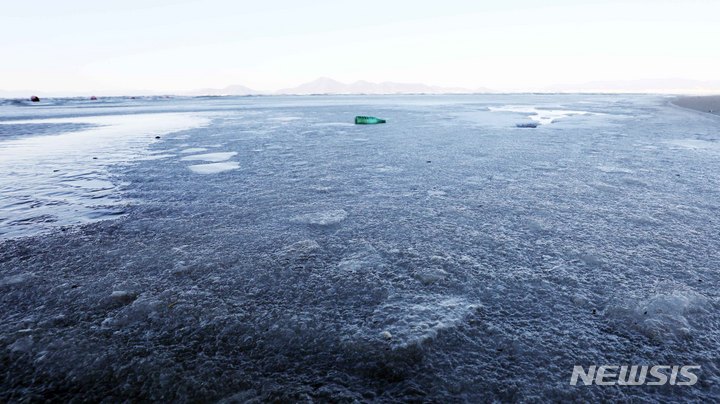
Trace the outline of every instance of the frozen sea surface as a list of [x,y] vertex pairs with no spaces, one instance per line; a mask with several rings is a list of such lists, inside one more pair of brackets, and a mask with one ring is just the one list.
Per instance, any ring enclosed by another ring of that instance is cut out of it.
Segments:
[[189,114],[158,113],[152,114],[114,115],[62,118],[0,121],[0,130],[7,133],[0,141],[0,239],[29,235],[61,226],[96,221],[123,214],[125,204],[121,199],[117,188],[123,184],[121,180],[113,181],[108,168],[142,158],[150,159],[167,156],[148,151],[149,144],[166,134],[207,124],[207,119]]
[[[720,397],[720,146],[720,118],[673,107],[662,97],[582,95],[315,97],[264,97],[107,100],[95,104],[79,100],[50,100],[39,106],[10,101],[0,104],[0,373],[0,401],[42,400],[112,401],[433,401],[717,401]],[[696,386],[570,386],[573,365],[701,365]],[[389,123],[375,126],[350,126],[354,115],[380,116]],[[516,123],[541,122],[537,128],[516,128]]]

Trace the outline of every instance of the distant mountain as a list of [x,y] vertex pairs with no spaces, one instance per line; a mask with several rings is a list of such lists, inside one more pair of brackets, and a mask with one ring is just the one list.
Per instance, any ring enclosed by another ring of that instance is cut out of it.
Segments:
[[638,80],[598,81],[589,82],[578,84],[557,84],[546,88],[545,90],[551,92],[597,92],[620,93],[650,93],[673,94],[716,94],[720,93],[720,81],[705,81],[682,79],[640,79]]
[[329,78],[325,78],[323,77],[307,83],[302,84],[296,87],[280,89],[275,92],[277,94],[334,94],[341,93],[346,89],[346,85],[342,83]]
[[254,95],[265,94],[265,92],[260,91],[252,89],[248,87],[241,85],[231,85],[220,89],[216,89],[210,88],[194,90],[182,93],[183,95],[200,96],[221,96],[230,95],[235,96],[250,95]]
[[[498,92],[487,88],[470,89],[466,88],[433,86],[420,83],[409,83],[387,82],[376,83],[362,80],[351,83],[344,83],[325,77],[293,87],[275,91],[260,91],[241,85],[232,85],[222,88],[208,88],[177,92],[168,91],[162,92],[149,90],[105,91],[40,91],[34,90],[20,91],[0,90],[0,98],[28,98],[33,94],[41,98],[62,97],[117,96],[126,95],[159,95],[172,94],[188,96],[220,96],[227,95],[231,96],[283,94],[296,95],[321,94],[456,94],[479,93],[494,93]],[[534,89],[535,92],[584,93],[646,93],[669,94],[720,94],[720,81],[706,81],[683,79],[643,79],[639,80],[597,81],[572,84],[557,84],[541,89]]]
[[419,83],[406,83],[388,82],[376,83],[365,81],[358,81],[348,84],[337,81],[329,78],[323,77],[307,83],[302,84],[296,87],[282,89],[275,92],[275,94],[288,94],[297,95],[320,94],[431,94],[492,92],[491,90],[482,88],[482,89],[473,90],[464,88],[431,86]]
[[[295,87],[282,89],[274,92],[257,90],[241,85],[232,85],[221,88],[206,88],[184,91],[174,92],[175,95],[186,96],[228,96],[267,95],[271,94],[282,95],[337,94],[450,94],[473,93],[485,93],[494,91],[486,88],[472,89],[434,86],[418,83],[406,83],[388,82],[376,83],[365,81],[358,81],[348,84],[328,78],[320,78],[315,80]],[[75,91],[55,92],[27,91],[0,91],[0,98],[10,98],[17,97],[26,98],[33,94],[42,97],[57,97],[70,96],[87,97],[91,95],[104,96],[129,95],[157,95],[168,94],[172,92],[142,91],[129,91],[125,93],[114,91],[79,92]]]

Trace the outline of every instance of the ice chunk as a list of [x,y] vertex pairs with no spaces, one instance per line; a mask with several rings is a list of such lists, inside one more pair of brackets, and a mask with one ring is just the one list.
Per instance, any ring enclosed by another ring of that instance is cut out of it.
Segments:
[[289,122],[303,119],[302,117],[294,116],[281,116],[277,117],[269,118],[271,120],[283,122]]
[[338,264],[338,270],[352,273],[371,270],[382,266],[383,262],[382,258],[370,244],[360,246],[359,250],[343,258]]
[[462,298],[456,297],[423,296],[419,295],[413,298],[397,296],[377,308],[373,314],[372,324],[380,329],[373,335],[379,335],[384,338],[388,334],[392,337],[393,344],[404,346],[416,343],[420,343],[424,340],[434,338],[440,330],[452,328],[458,324],[479,307]]
[[202,147],[192,147],[194,148],[189,148],[181,150],[180,153],[185,154],[196,153],[206,151],[209,149]]
[[308,258],[315,254],[317,251],[321,250],[321,247],[315,240],[308,239],[302,240],[292,244],[282,249],[279,254],[282,257],[288,259],[301,259]]
[[680,148],[692,150],[720,151],[720,142],[700,139],[677,139],[666,142],[669,144]]
[[200,174],[214,174],[239,168],[239,163],[235,162],[222,162],[218,163],[202,164],[188,166],[188,168],[195,173]]
[[694,291],[682,288],[659,291],[645,299],[631,303],[623,307],[613,308],[608,311],[610,318],[617,321],[619,326],[636,329],[649,338],[659,341],[667,341],[678,340],[689,336],[704,323],[704,319],[709,312],[709,302],[706,297]]
[[125,304],[131,303],[133,301],[137,298],[137,294],[131,292],[125,291],[113,291],[110,296],[110,300],[118,303]]
[[429,285],[443,280],[449,275],[446,271],[441,268],[422,268],[414,272],[413,276],[425,285]]
[[12,344],[7,347],[11,352],[20,353],[30,353],[34,345],[34,341],[32,336],[26,336],[18,339]]
[[185,156],[180,160],[187,161],[194,161],[201,160],[199,161],[218,162],[225,161],[238,154],[235,152],[218,152],[216,153],[211,153],[195,155]]
[[115,316],[106,318],[101,325],[104,328],[114,328],[129,327],[138,325],[160,319],[160,313],[165,307],[158,299],[146,299],[140,298],[133,301],[130,305],[124,306],[122,310]]
[[670,335],[677,337],[682,336],[689,335],[692,329],[689,319],[692,315],[702,314],[707,312],[706,308],[708,304],[707,299],[703,296],[697,293],[690,291],[678,291],[680,290],[665,294],[656,294],[640,304],[636,310],[636,315],[640,321],[639,325],[642,330],[650,336],[659,337]]
[[489,107],[488,109],[493,112],[507,112],[524,114],[534,122],[522,123],[517,124],[517,127],[528,128],[534,128],[539,125],[545,125],[557,122],[557,121],[566,117],[577,115],[596,115],[599,113],[592,113],[588,111],[557,109],[546,109],[525,105],[504,105],[506,106],[494,107]]
[[596,168],[605,173],[616,174],[632,174],[633,172],[632,170],[625,168],[615,166],[607,165],[601,165]]

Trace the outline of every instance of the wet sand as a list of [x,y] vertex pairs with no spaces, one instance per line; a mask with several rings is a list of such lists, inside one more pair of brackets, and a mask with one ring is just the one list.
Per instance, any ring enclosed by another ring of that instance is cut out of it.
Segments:
[[715,115],[720,115],[720,95],[715,95],[713,96],[694,96],[680,97],[672,101],[672,103],[678,106],[703,112],[717,114]]

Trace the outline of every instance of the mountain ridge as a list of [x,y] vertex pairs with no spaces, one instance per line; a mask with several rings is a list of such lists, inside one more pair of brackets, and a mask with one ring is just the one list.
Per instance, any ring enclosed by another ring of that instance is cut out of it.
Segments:
[[488,92],[495,92],[487,88],[471,89],[456,87],[448,87],[428,85],[423,83],[414,83],[394,82],[388,81],[377,83],[364,80],[360,80],[350,83],[345,83],[326,77],[321,77],[317,79],[294,87],[285,88],[275,91],[274,94],[298,95],[321,94],[436,94],[454,94]]
[[328,77],[320,77],[320,78],[292,87],[283,88],[275,91],[267,91],[257,90],[241,85],[233,85],[222,88],[206,88],[182,92],[181,95],[193,95],[197,96],[206,95],[212,96],[225,95],[309,95],[322,94],[335,95],[368,94],[378,95],[385,94],[454,94],[495,92],[487,88],[471,89],[456,87],[446,87],[429,85],[422,83],[415,83],[393,82],[389,81],[377,83],[364,80],[360,80],[350,83],[344,83]]
[[474,89],[428,85],[423,83],[410,83],[386,81],[377,83],[364,80],[345,83],[326,77],[319,78],[296,86],[273,91],[258,90],[239,84],[231,85],[220,88],[205,88],[181,91],[164,91],[142,90],[115,91],[111,90],[97,91],[75,91],[0,90],[0,98],[27,98],[34,95],[44,98],[64,97],[117,96],[145,95],[150,96],[175,95],[182,96],[237,96],[260,95],[356,95],[431,94],[523,93],[640,93],[663,94],[720,94],[720,81],[710,81],[670,78],[662,79],[613,80],[593,81],[571,84],[561,83],[548,86],[543,88],[524,91],[515,90],[509,91],[498,91],[482,87]]

